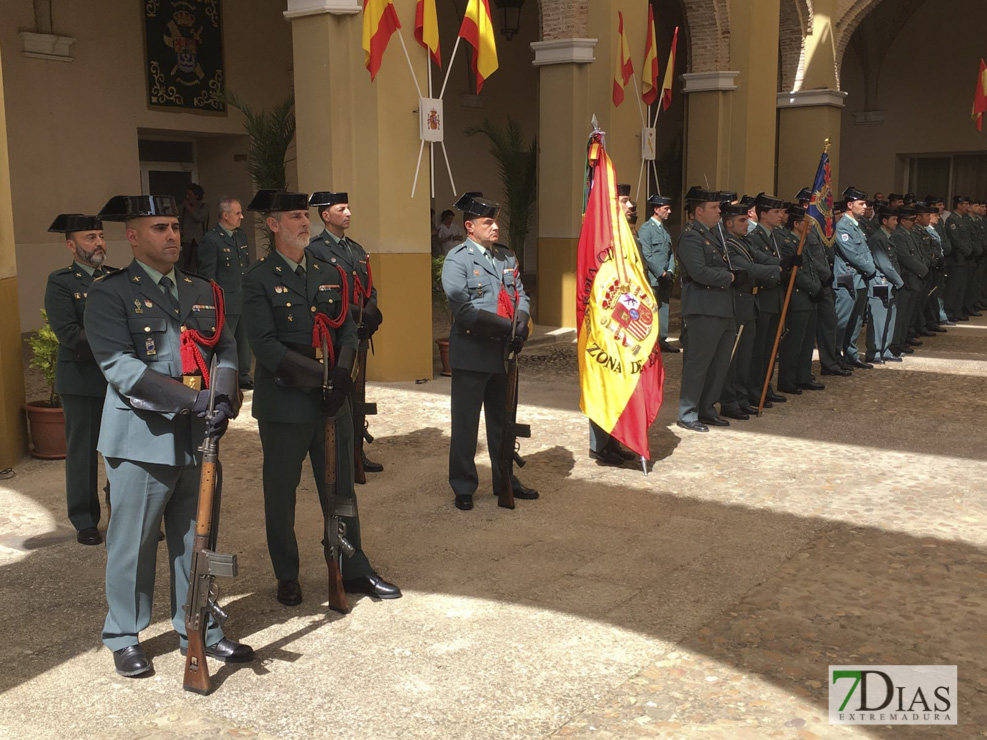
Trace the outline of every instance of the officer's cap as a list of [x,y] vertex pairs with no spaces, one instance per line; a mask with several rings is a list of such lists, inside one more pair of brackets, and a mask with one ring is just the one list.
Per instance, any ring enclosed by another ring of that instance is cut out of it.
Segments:
[[967,196],[957,195],[959,196],[954,196],[953,200],[954,208],[957,204],[966,203],[971,203],[971,199]]
[[834,201],[833,204],[832,210],[834,214],[839,213],[845,213],[845,204],[841,201]]
[[112,196],[98,213],[98,218],[104,221],[119,222],[124,222],[132,218],[154,216],[165,216],[178,217],[179,213],[175,200],[172,196],[144,195],[129,196],[125,195]]
[[924,202],[920,201],[915,204],[914,208],[918,214],[925,214],[938,213],[938,209],[933,202]]
[[688,203],[699,204],[709,202],[720,202],[720,195],[718,192],[704,189],[694,185],[686,194],[685,198]]
[[48,232],[55,232],[67,234],[74,232],[98,230],[103,229],[102,222],[99,217],[74,213],[68,214],[59,214],[48,228]]
[[848,186],[842,193],[843,198],[847,203],[858,200],[866,200],[866,193],[852,186]]
[[877,210],[876,214],[880,222],[892,217],[896,217],[898,214],[898,209],[893,209],[887,206],[883,206],[878,209]]
[[812,193],[811,189],[807,187],[803,187],[795,196],[795,201],[810,201],[812,197]]
[[891,201],[900,200],[904,200],[904,195],[899,193],[890,193],[888,196],[888,200]]
[[743,206],[749,210],[755,203],[755,196],[746,194],[739,200],[739,205]]
[[904,193],[903,200],[908,204],[915,203],[917,200],[917,196],[913,193]]
[[871,202],[871,206],[875,208],[885,207],[889,206],[889,201],[885,199],[878,199]]
[[749,208],[741,203],[728,203],[721,205],[721,214],[724,219],[739,216],[747,216]]
[[797,219],[805,218],[806,213],[806,209],[798,204],[793,203],[789,204],[786,210],[788,215]]
[[499,204],[481,197],[480,193],[476,191],[464,193],[453,206],[461,211],[468,218],[498,218],[500,208]]
[[308,203],[308,207],[318,207],[349,203],[348,192],[315,191],[309,198]]
[[786,207],[785,201],[773,195],[768,195],[762,192],[757,195],[754,202],[755,207],[768,210],[775,209],[782,209]]
[[719,191],[719,200],[721,204],[727,203],[731,203],[736,200],[738,195],[736,191]]
[[652,207],[671,206],[673,202],[673,199],[669,197],[656,194],[652,194],[647,200],[647,204]]
[[895,209],[897,216],[898,214],[899,219],[914,219],[917,213],[917,209],[910,207],[901,206]]
[[257,192],[247,207],[247,210],[263,213],[286,212],[308,209],[308,196],[303,193],[296,193],[270,189],[264,189]]
[[631,193],[631,188],[630,184],[621,183],[617,185],[617,193],[619,197],[622,196],[629,197]]

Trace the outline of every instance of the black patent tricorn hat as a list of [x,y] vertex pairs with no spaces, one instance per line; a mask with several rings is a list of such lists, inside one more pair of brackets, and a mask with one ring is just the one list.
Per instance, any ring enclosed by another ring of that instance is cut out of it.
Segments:
[[652,207],[671,206],[673,202],[673,199],[669,197],[656,194],[652,194],[647,200],[647,204]]
[[810,201],[812,197],[812,192],[810,188],[804,187],[797,193],[795,197],[795,201]]
[[848,186],[842,193],[843,199],[847,202],[858,200],[866,200],[866,193],[857,189],[852,186]]
[[794,217],[798,219],[805,217],[806,213],[806,209],[800,205],[795,203],[790,203],[786,210],[788,215]]
[[161,216],[178,217],[179,213],[175,200],[172,196],[150,195],[139,195],[133,196],[121,195],[111,197],[100,211],[97,217],[104,221],[123,222],[133,218],[155,216]]
[[269,189],[265,189],[257,192],[247,207],[247,210],[263,213],[286,212],[308,209],[308,194],[298,193]]
[[500,208],[499,204],[481,197],[480,193],[476,191],[471,191],[463,194],[454,205],[454,207],[464,213],[465,216],[479,218],[498,218]]
[[704,189],[698,186],[693,186],[686,194],[685,198],[687,202],[693,203],[720,202],[720,194],[716,191]]
[[631,193],[631,188],[630,184],[618,183],[617,186],[617,191],[618,197],[629,197]]
[[727,203],[722,205],[721,206],[721,214],[723,218],[728,218],[738,216],[748,216],[749,207],[740,203]]
[[308,203],[309,207],[318,207],[349,203],[348,192],[315,191],[309,198]]
[[735,191],[718,191],[718,198],[721,203],[729,203],[737,199],[738,193]]
[[754,206],[763,209],[771,210],[776,209],[786,209],[786,201],[773,195],[769,195],[762,192],[757,195],[754,201]]
[[897,216],[898,215],[899,219],[909,219],[913,218],[917,215],[918,211],[914,208],[901,206],[894,210]]
[[68,234],[73,232],[99,230],[103,228],[102,222],[99,217],[82,214],[72,213],[68,214],[59,214],[48,228],[48,232],[54,232]]

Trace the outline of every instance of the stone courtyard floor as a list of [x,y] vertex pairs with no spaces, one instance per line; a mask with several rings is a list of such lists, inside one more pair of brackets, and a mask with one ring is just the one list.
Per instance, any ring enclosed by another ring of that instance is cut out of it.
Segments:
[[[930,340],[905,362],[826,381],[826,391],[794,397],[756,419],[697,435],[674,426],[682,354],[666,355],[665,405],[651,432],[652,470],[603,468],[588,460],[587,422],[579,410],[575,348],[567,341],[531,345],[523,355],[519,420],[533,425],[521,478],[542,497],[503,511],[489,492],[489,460],[478,454],[481,482],[473,512],[455,510],[447,481],[450,380],[437,375],[427,382],[370,383],[367,396],[379,405],[368,455],[386,466],[358,490],[365,548],[381,574],[403,587],[405,598],[385,603],[358,598],[350,616],[327,613],[319,512],[311,475],[302,480],[296,528],[302,550],[303,605],[293,609],[278,604],[264,538],[259,438],[247,405],[222,442],[225,484],[220,551],[238,554],[241,575],[221,582],[230,635],[254,646],[259,659],[243,666],[212,664],[216,689],[207,697],[182,692],[183,659],[169,621],[166,551],[160,547],[154,621],[142,638],[156,670],[149,679],[121,679],[98,639],[104,613],[104,548],[78,546],[64,513],[63,463],[24,459],[0,486],[0,738],[798,738],[987,738],[987,471],[984,436],[987,419],[987,318],[979,318]],[[956,664],[959,676],[958,727],[834,727],[827,722],[827,667],[832,664]]]

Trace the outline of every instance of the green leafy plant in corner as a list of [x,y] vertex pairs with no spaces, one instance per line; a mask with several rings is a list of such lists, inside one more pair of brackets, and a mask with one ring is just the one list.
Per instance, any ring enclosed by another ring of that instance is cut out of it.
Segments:
[[446,296],[442,284],[442,273],[445,257],[443,256],[433,256],[431,259],[431,281],[433,302],[440,302],[444,300]]
[[28,337],[28,342],[32,355],[29,366],[41,370],[49,391],[48,407],[57,408],[61,406],[61,401],[55,390],[55,378],[59,341],[49,324],[46,309],[41,309],[43,321],[42,327]]
[[[247,156],[247,168],[256,189],[286,189],[285,156],[295,136],[296,125],[293,94],[289,96],[269,110],[254,111],[232,90],[224,89],[219,98],[227,104],[241,111],[244,116],[244,129],[250,141]],[[266,248],[269,252],[273,247],[272,237],[265,225]]]
[[463,132],[467,137],[483,133],[490,141],[490,153],[498,163],[498,173],[502,184],[505,201],[503,205],[502,214],[507,223],[508,244],[517,256],[519,265],[523,271],[524,243],[530,229],[537,195],[536,184],[537,138],[527,142],[519,123],[509,116],[506,125],[501,125],[486,119],[479,125],[468,128]]

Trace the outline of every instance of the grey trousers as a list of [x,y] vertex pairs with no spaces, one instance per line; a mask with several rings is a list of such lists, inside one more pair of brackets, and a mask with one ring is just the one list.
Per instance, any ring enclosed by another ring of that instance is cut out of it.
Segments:
[[729,366],[730,354],[736,334],[734,317],[719,317],[700,315],[689,315],[683,319],[689,330],[685,332],[682,379],[679,401],[678,420],[688,422],[697,421],[700,417],[709,418],[717,416],[714,404],[719,401]]
[[68,518],[77,531],[98,526],[101,514],[98,486],[98,462],[97,443],[99,435],[104,398],[62,393],[61,397],[65,420],[67,454],[65,466],[67,507]]

